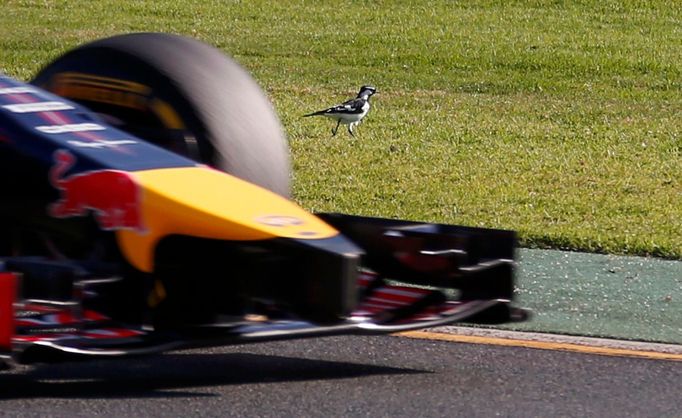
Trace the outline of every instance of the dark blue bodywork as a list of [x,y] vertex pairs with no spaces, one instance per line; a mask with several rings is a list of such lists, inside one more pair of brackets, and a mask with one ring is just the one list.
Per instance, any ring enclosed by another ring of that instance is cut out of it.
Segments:
[[0,75],[0,154],[4,155],[3,164],[10,164],[0,169],[9,173],[19,173],[25,157],[47,168],[53,164],[53,154],[58,149],[66,149],[76,157],[77,162],[72,171],[77,172],[107,169],[133,171],[157,168],[180,167],[196,165],[194,161],[168,151],[113,127],[104,122],[100,117],[78,104],[31,85]]

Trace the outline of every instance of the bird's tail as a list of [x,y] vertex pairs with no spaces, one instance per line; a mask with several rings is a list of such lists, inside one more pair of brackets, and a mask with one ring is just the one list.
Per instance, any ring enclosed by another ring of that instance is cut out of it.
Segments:
[[303,117],[305,117],[316,116],[325,114],[326,111],[324,110],[320,110],[322,111],[318,111],[303,115]]

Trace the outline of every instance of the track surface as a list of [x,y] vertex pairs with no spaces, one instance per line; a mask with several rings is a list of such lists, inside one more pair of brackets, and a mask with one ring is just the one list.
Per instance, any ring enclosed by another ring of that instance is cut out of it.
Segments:
[[188,351],[147,358],[45,366],[28,369],[22,368],[0,374],[0,416],[62,416],[66,417],[117,416],[251,416],[255,417],[316,416],[428,417],[432,416],[505,417],[561,416],[566,417],[682,417],[682,362],[604,356],[513,347],[504,347],[382,336],[378,337],[340,337]]

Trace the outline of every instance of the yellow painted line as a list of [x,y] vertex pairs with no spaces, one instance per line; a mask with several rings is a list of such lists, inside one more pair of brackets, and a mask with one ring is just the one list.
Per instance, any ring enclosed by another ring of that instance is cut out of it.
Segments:
[[395,335],[411,338],[445,341],[463,343],[519,347],[558,351],[565,351],[608,356],[633,357],[660,360],[677,361],[682,361],[682,354],[660,352],[595,346],[571,343],[538,341],[534,340],[509,339],[505,338],[467,335],[450,334],[421,331],[409,331],[396,334]]

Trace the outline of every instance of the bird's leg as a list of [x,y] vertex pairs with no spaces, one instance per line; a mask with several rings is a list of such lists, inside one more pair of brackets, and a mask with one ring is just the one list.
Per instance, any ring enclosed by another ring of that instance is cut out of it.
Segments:
[[353,128],[355,124],[356,123],[350,123],[348,127],[348,131],[350,134],[350,135],[354,137]]
[[336,135],[341,122],[341,120],[339,119],[337,124],[335,128],[332,129],[332,136],[335,136]]

